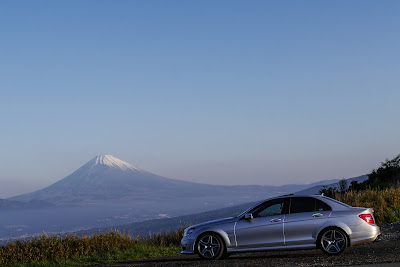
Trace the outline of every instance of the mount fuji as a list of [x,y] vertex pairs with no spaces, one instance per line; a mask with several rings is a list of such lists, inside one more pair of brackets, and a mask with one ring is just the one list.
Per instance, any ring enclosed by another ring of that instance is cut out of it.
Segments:
[[13,197],[9,200],[27,202],[34,201],[45,201],[56,205],[97,204],[102,204],[108,202],[140,202],[144,200],[147,202],[164,201],[173,201],[187,199],[193,200],[201,198],[204,201],[210,200],[219,201],[219,206],[234,202],[235,204],[245,201],[249,201],[261,199],[277,193],[284,193],[289,192],[286,190],[282,191],[283,187],[263,186],[223,186],[202,184],[172,179],[160,176],[135,167],[126,162],[109,155],[103,155],[95,157],[70,175],[59,181],[43,189],[34,192]]
[[275,186],[259,186],[255,185],[243,186],[229,186],[202,184],[167,178],[143,170],[110,155],[101,155],[94,158],[68,176],[45,188],[34,192],[13,197],[7,200],[25,202],[40,201],[60,206],[114,203],[125,204],[129,203],[145,205],[151,203],[162,205],[166,203],[177,202],[176,208],[182,207],[187,208],[190,203],[194,209],[202,207],[206,209],[220,207],[263,199],[280,194],[291,193],[318,185],[332,183],[339,180],[327,180],[312,184]]

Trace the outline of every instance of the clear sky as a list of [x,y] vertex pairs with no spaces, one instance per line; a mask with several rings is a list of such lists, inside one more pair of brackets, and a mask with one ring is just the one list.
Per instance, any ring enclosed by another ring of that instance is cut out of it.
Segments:
[[368,173],[386,158],[391,158],[400,153],[400,15],[400,1],[97,1],[91,1],[0,1],[0,198],[39,189],[66,176],[97,155],[110,154],[145,170],[172,178],[214,184],[250,184],[277,185],[356,176]]

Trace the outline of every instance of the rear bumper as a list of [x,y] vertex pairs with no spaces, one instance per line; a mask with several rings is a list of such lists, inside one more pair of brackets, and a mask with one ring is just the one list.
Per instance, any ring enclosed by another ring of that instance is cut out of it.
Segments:
[[380,229],[379,227],[375,225],[371,225],[367,231],[357,232],[353,232],[350,236],[350,244],[351,246],[363,244],[373,242],[381,233]]

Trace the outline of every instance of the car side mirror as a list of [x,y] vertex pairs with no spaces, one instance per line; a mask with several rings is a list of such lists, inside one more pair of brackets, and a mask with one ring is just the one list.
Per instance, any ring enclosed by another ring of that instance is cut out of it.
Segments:
[[245,215],[245,219],[248,220],[254,219],[253,218],[253,217],[252,213],[246,213]]

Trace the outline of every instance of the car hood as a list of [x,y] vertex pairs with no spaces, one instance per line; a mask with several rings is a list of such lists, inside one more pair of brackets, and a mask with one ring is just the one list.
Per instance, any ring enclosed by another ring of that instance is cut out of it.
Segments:
[[195,224],[197,225],[193,225],[189,228],[197,228],[207,226],[216,225],[220,224],[227,223],[235,221],[236,217],[231,217],[227,218],[220,219],[209,221],[203,223]]

